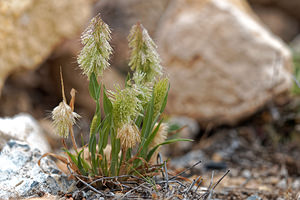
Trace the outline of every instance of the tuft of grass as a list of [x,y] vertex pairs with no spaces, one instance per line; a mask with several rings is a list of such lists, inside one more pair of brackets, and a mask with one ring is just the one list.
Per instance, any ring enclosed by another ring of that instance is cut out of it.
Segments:
[[[166,105],[170,86],[168,77],[163,74],[159,56],[156,50],[156,46],[144,27],[138,23],[132,27],[128,40],[131,53],[129,64],[132,70],[129,74],[125,83],[125,88],[121,89],[117,85],[114,91],[107,90],[102,81],[103,71],[109,67],[109,57],[112,52],[112,48],[109,42],[111,38],[111,32],[107,24],[103,22],[98,14],[91,22],[82,35],[82,40],[83,48],[78,57],[79,66],[89,81],[89,93],[96,104],[95,113],[90,126],[89,140],[88,144],[82,144],[84,148],[78,149],[76,143],[73,133],[73,126],[79,117],[74,111],[75,91],[68,106],[63,89],[63,80],[62,83],[63,101],[53,112],[54,125],[59,126],[57,134],[64,137],[68,137],[70,133],[73,144],[74,151],[68,149],[63,138],[65,157],[52,154],[44,154],[42,158],[49,155],[56,157],[67,165],[72,175],[91,183],[96,179],[100,177],[123,177],[121,178],[134,176],[149,181],[153,175],[157,174],[161,166],[154,163],[152,158],[157,155],[160,146],[181,141],[190,141],[192,140],[178,138],[166,139],[166,131],[168,128],[161,117]],[[97,183],[101,188],[106,183]],[[100,112],[104,109],[104,113]]]

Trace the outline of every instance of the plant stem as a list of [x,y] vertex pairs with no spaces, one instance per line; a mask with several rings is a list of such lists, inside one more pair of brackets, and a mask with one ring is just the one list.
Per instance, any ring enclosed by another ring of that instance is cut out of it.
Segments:
[[78,150],[77,145],[75,140],[74,131],[73,133],[73,128],[71,125],[69,126],[71,138],[74,150],[76,151],[77,154],[78,152]]

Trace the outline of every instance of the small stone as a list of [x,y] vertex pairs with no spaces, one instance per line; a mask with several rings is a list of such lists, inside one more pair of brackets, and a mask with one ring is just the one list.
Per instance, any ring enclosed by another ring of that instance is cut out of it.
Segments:
[[292,184],[292,188],[296,190],[299,190],[300,188],[300,179],[296,179]]
[[247,179],[250,179],[252,175],[252,173],[248,170],[243,170],[242,175],[244,177]]
[[288,172],[287,168],[283,165],[281,168],[280,172],[280,176],[283,178],[289,177],[288,176]]
[[281,189],[287,189],[287,183],[286,179],[282,179],[279,183],[278,181],[277,187]]
[[249,197],[248,196],[247,200],[262,200],[262,198],[260,198],[260,197],[256,195],[253,195]]

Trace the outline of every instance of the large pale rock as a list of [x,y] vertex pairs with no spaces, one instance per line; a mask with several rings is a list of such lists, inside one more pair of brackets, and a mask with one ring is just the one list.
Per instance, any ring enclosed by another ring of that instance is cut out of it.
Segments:
[[12,118],[0,118],[0,150],[9,140],[13,139],[18,140],[25,141],[31,146],[34,148],[38,148],[39,149],[44,153],[48,152],[51,150],[46,138],[43,133],[42,130],[38,124],[30,115],[26,114],[21,114],[17,115]]
[[261,25],[244,1],[226,0],[208,0],[204,1],[192,0],[176,0],[168,9],[160,24],[157,34],[157,42],[161,55],[170,77],[171,87],[167,108],[170,113],[193,117],[204,123],[220,124],[225,123],[233,124],[255,112],[273,97],[288,90],[291,85],[290,73],[292,64],[290,52],[286,46]]
[[64,38],[69,37],[79,32],[80,27],[86,22],[90,14],[90,1],[84,0],[66,0],[62,1],[58,0],[2,0],[0,3],[0,58],[0,89],[1,89],[5,79],[8,75],[15,71],[25,69],[32,69],[36,67],[50,54],[54,47],[60,43]]

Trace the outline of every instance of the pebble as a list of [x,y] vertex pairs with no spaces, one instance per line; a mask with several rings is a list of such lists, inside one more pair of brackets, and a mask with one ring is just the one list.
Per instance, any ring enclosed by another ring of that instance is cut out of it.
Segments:
[[249,179],[251,178],[252,174],[249,170],[243,170],[242,175],[244,178]]
[[280,180],[277,184],[277,187],[281,189],[287,189],[287,183],[286,179],[284,179]]
[[300,179],[298,179],[294,180],[294,182],[292,184],[292,188],[295,190],[299,190],[300,188]]
[[249,200],[261,200],[263,199],[256,195],[251,195],[251,196],[246,199]]

